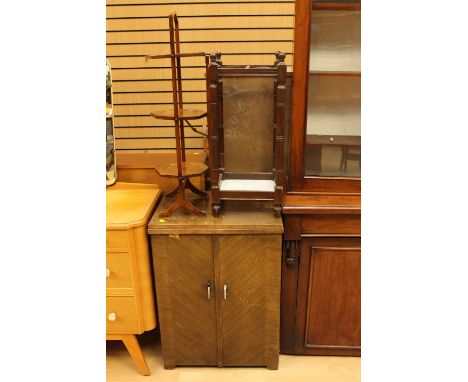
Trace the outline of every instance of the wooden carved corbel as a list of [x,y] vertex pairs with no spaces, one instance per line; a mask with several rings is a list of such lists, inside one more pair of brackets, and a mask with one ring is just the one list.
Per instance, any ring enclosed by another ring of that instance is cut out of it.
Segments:
[[295,268],[298,263],[299,263],[300,247],[300,240],[286,240],[285,243],[285,257],[286,263],[289,268]]

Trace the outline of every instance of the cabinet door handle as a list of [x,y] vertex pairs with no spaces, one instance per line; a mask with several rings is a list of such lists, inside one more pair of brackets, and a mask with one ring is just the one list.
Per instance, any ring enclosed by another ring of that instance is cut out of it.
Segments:
[[211,299],[211,281],[209,281],[207,287],[207,295],[208,299]]
[[111,321],[115,321],[116,319],[116,314],[112,312],[112,314],[111,312],[108,316],[108,320]]
[[224,292],[224,298],[226,301],[227,295],[227,284],[224,284],[223,290]]

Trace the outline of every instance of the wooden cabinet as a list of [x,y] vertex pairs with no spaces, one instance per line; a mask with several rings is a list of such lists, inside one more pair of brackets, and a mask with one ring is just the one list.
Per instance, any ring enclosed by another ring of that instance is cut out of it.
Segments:
[[281,337],[281,352],[292,354],[329,355],[360,355],[360,186],[360,2],[353,0],[330,2],[314,0],[296,0],[293,81],[291,104],[291,126],[289,130],[287,189],[283,205],[283,212],[285,229],[282,268]]
[[155,328],[156,322],[154,298],[148,241],[146,229],[147,224],[155,208],[161,192],[156,185],[150,185],[118,182],[106,190],[106,318],[106,339],[111,340],[122,340],[136,364],[140,372],[145,375],[149,375],[149,370],[135,335]]
[[[186,215],[179,211],[169,218],[159,219],[157,210],[147,229],[151,237],[164,363],[165,368],[186,365],[239,366],[266,366],[271,369],[278,368],[281,249],[282,220],[271,215],[271,207],[242,205],[232,201],[226,203],[226,212],[219,218]],[[210,212],[211,208],[200,201],[199,207]],[[171,201],[164,201],[160,208],[164,208]]]
[[297,303],[296,308],[296,320],[294,328],[294,341],[283,338],[283,344],[290,352],[308,354],[341,355],[359,355],[360,347],[360,245],[358,238],[340,237],[315,237],[301,239],[299,266],[289,265],[289,270],[297,270],[296,278],[298,279],[296,294]]

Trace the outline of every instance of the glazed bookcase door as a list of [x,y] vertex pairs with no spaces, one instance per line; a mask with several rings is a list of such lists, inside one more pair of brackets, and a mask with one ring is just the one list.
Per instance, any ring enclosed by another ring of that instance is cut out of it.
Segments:
[[295,54],[293,75],[292,120],[290,151],[290,189],[324,192],[360,192],[361,144],[360,113],[361,74],[360,53],[361,49],[360,2],[353,1],[327,2],[314,0],[296,1]]

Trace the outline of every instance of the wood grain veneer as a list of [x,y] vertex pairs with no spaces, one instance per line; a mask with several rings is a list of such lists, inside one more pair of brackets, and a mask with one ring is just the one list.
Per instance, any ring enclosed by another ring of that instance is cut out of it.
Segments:
[[156,185],[117,182],[116,184],[106,189],[106,338],[110,340],[118,339],[123,341],[141,373],[149,376],[149,371],[134,334],[139,334],[156,327],[156,320],[152,276],[146,227],[159,199],[161,192]]
[[[175,214],[161,220],[158,215],[153,215],[148,225],[148,234],[153,234],[259,234],[263,233],[280,234],[284,231],[281,218],[275,218],[271,212],[271,204],[263,202],[246,202],[231,200],[233,201],[226,201],[225,210],[226,213],[219,217],[215,217],[209,212],[206,217],[202,218],[193,215],[181,214]],[[198,198],[191,201],[196,207],[206,211],[211,211],[211,204],[204,198]],[[171,198],[164,198],[157,210],[159,210],[169,206],[172,200]]]
[[302,219],[302,234],[355,234],[359,235],[361,231],[361,216],[356,214],[355,215],[345,214],[315,214],[313,215],[305,215]]
[[220,277],[222,284],[228,286],[226,299],[221,299],[221,324],[223,351],[223,365],[228,366],[247,366],[266,365],[275,370],[278,366],[279,342],[279,308],[278,303],[280,295],[280,261],[281,235],[226,235],[219,237]]
[[279,317],[282,221],[271,214],[271,207],[261,203],[249,205],[234,201],[226,202],[226,212],[222,217],[214,218],[204,198],[193,201],[209,212],[206,218],[184,214],[180,211],[167,218],[158,218],[158,211],[172,202],[164,199],[147,228],[150,233],[155,270],[155,280],[165,369],[181,365],[254,366],[265,366],[272,370],[278,368],[279,343]]
[[[360,177],[346,177],[332,171],[335,176],[308,176],[307,170],[311,170],[321,151],[311,149],[321,144],[327,145],[329,154],[343,145],[360,146],[359,128],[360,54],[360,32],[359,19],[360,3],[346,1],[333,3],[306,0],[295,2],[294,55],[293,81],[291,107],[291,127],[289,131],[289,170],[282,210],[285,228],[282,265],[281,314],[281,352],[291,354],[360,356],[360,256],[361,186]],[[308,174],[320,174],[322,169],[317,167]],[[337,165],[341,172],[340,160]]]

